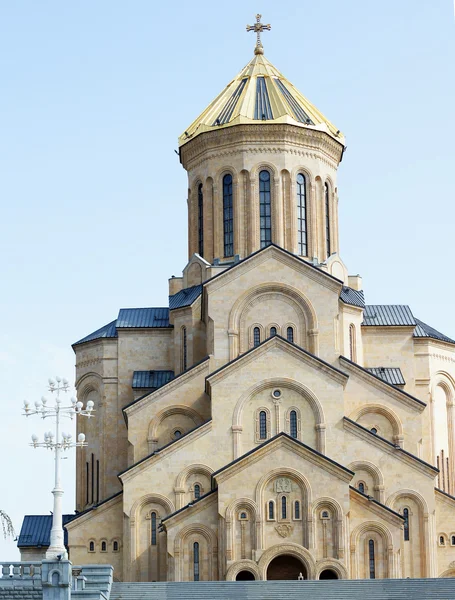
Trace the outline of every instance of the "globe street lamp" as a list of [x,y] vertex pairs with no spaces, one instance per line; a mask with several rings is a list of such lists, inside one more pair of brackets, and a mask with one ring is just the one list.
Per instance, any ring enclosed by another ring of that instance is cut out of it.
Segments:
[[84,410],[83,403],[78,401],[73,397],[70,405],[64,405],[60,394],[69,392],[69,381],[56,376],[56,380],[49,379],[48,389],[52,394],[56,394],[54,406],[48,405],[48,400],[44,397],[34,403],[35,408],[31,408],[29,401],[24,401],[24,416],[37,415],[44,419],[49,417],[55,419],[55,432],[49,431],[44,434],[44,441],[40,442],[38,436],[33,433],[31,446],[35,448],[42,447],[55,452],[55,484],[52,492],[54,499],[53,521],[50,537],[50,545],[46,553],[46,560],[60,560],[68,558],[64,542],[64,537],[62,517],[62,497],[64,492],[60,480],[60,466],[61,452],[74,447],[86,447],[85,435],[81,432],[76,441],[72,441],[72,435],[62,432],[60,440],[60,418],[65,417],[73,420],[74,416],[85,416],[89,418],[93,417],[94,405],[93,401],[88,401]]

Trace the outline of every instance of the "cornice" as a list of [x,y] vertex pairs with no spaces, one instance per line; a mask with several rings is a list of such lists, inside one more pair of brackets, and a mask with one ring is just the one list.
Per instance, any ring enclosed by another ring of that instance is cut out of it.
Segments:
[[[264,124],[242,124],[223,129],[203,133],[185,144],[181,149],[182,164],[187,171],[194,168],[202,161],[207,160],[207,153],[214,152],[218,156],[249,152],[255,153],[266,152],[287,152],[297,154],[314,152],[314,158],[325,159],[332,168],[337,168],[341,158],[343,146],[328,134],[324,132],[297,127],[289,124]],[[295,146],[292,149],[286,146]]]
[[394,457],[430,478],[434,479],[438,472],[436,468],[426,463],[417,457],[405,451],[400,447],[393,444],[366,429],[362,426],[348,418],[344,417],[343,421],[344,429],[356,437],[365,441],[370,444],[375,446],[389,455]]
[[255,361],[268,352],[272,348],[279,348],[285,352],[297,358],[313,368],[323,373],[344,387],[349,377],[349,376],[321,359],[309,353],[298,346],[289,342],[278,335],[268,339],[258,346],[252,349],[223,366],[207,376],[206,380],[210,386],[220,381],[241,366],[243,367]]
[[404,519],[401,515],[370,497],[363,494],[350,486],[350,498],[362,506],[376,515],[384,519],[401,528],[403,527]]
[[142,409],[148,404],[156,401],[170,393],[194,377],[195,377],[205,370],[208,371],[209,365],[209,359],[207,356],[203,361],[191,368],[187,371],[179,375],[167,383],[156,390],[146,394],[124,407],[122,410],[127,419]]
[[169,444],[161,449],[157,449],[150,455],[145,457],[122,472],[117,475],[123,485],[130,480],[149,468],[151,463],[158,463],[161,459],[165,458],[174,453],[181,451],[184,447],[207,434],[212,428],[212,421],[209,420],[194,429],[187,434]]
[[[217,290],[238,277],[248,272],[257,266],[272,258],[294,269],[303,274],[310,279],[335,292],[339,295],[342,288],[342,282],[329,274],[321,270],[316,268],[309,263],[273,245],[270,245],[260,251],[250,255],[240,262],[232,267],[218,274],[211,279],[204,282],[204,288],[210,292]],[[269,282],[273,285],[277,282]]]
[[[199,499],[186,505],[174,513],[164,518],[161,522],[164,528],[173,527],[190,516],[192,517],[196,514],[200,513],[212,504],[217,502],[218,498],[216,489],[211,491]],[[188,515],[188,510],[192,514]]]
[[357,376],[368,384],[378,389],[386,394],[418,412],[422,412],[426,409],[426,404],[420,400],[412,396],[406,392],[397,388],[391,384],[389,384],[355,363],[343,356],[340,356],[340,362],[342,366],[352,373],[355,373]]
[[324,455],[285,435],[280,435],[268,442],[267,442],[240,457],[222,469],[212,474],[215,481],[219,484],[229,479],[237,473],[243,470],[246,464],[250,466],[261,460],[269,454],[275,452],[277,447],[285,447],[302,458],[335,476],[346,483],[351,482],[354,473]]

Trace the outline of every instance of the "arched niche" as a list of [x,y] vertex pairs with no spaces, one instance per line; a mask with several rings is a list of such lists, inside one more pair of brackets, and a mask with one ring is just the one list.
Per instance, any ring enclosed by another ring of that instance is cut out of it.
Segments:
[[352,481],[352,485],[358,489],[359,489],[358,483],[360,482],[364,484],[364,488],[363,493],[370,496],[383,503],[384,503],[384,492],[385,488],[384,483],[384,476],[381,470],[373,463],[364,459],[363,461],[355,461],[349,464],[348,468],[356,473]]
[[176,434],[177,430],[182,435],[202,424],[203,420],[197,411],[185,405],[175,405],[162,410],[152,419],[149,425],[148,438],[148,447],[149,453],[167,444],[177,437]]
[[267,573],[270,563],[276,558],[280,556],[290,556],[298,559],[302,564],[306,571],[307,579],[314,579],[316,569],[315,566],[315,562],[310,552],[304,547],[300,545],[291,543],[284,543],[275,545],[265,550],[258,562],[258,568],[261,580],[267,580]]
[[345,551],[343,520],[343,511],[341,506],[335,499],[328,497],[321,497],[314,502],[311,508],[313,527],[313,538],[311,545],[315,548],[317,560],[338,559],[344,557]]
[[257,549],[257,528],[261,520],[260,510],[256,502],[249,498],[237,498],[230,503],[226,509],[225,521],[226,527],[226,556],[227,560],[243,561],[253,559],[253,551]]
[[288,322],[295,323],[294,342],[314,354],[318,355],[318,337],[316,312],[307,298],[298,290],[286,284],[280,283],[266,283],[249,290],[238,299],[232,308],[229,317],[229,330],[230,358],[234,359],[240,354],[246,352],[250,347],[249,333],[251,326],[255,323],[261,323],[264,328],[271,322],[276,322],[280,319],[279,325],[282,329]]
[[218,548],[217,537],[214,531],[209,527],[200,523],[188,524],[177,533],[174,542],[174,581],[194,581],[194,544],[198,543],[198,559],[199,581],[214,581],[218,580]]
[[158,581],[166,579],[167,568],[166,533],[159,533],[159,524],[164,517],[175,511],[173,503],[166,497],[157,493],[145,495],[135,502],[130,511],[131,567],[137,581]]
[[209,492],[211,488],[211,476],[214,470],[204,464],[191,464],[182,470],[177,477],[174,490],[176,497],[176,505],[177,509],[181,508],[194,499],[194,485],[196,484],[200,486],[201,496]]
[[[301,428],[299,433],[301,441],[321,452],[325,453],[325,420],[322,406],[315,394],[304,384],[289,378],[268,378],[250,387],[238,400],[234,409],[232,421],[234,455],[235,459],[257,443],[255,436],[255,414],[260,407],[266,406],[270,413],[271,428],[270,437],[286,429],[286,415],[289,409],[296,407],[300,410]],[[277,389],[281,392],[280,398],[274,398],[272,392]]]
[[393,566],[393,542],[391,533],[389,529],[381,523],[373,521],[367,521],[356,527],[351,534],[350,542],[351,560],[351,579],[370,579],[370,540],[374,543],[374,579],[395,578],[397,575]]
[[366,404],[357,408],[350,416],[352,420],[357,422],[368,430],[376,429],[379,436],[384,438],[393,443],[403,447],[404,436],[403,433],[403,427],[400,418],[389,408],[385,406],[377,404]]

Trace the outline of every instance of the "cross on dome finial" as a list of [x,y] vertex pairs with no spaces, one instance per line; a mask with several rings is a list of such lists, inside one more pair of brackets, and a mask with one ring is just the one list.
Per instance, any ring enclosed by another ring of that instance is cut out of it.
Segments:
[[247,25],[246,29],[247,32],[252,31],[256,32],[257,36],[257,40],[256,45],[254,52],[256,54],[262,54],[264,53],[262,44],[261,39],[261,32],[267,30],[268,32],[271,28],[271,24],[264,25],[260,22],[262,15],[258,14],[256,16],[256,22],[253,26]]

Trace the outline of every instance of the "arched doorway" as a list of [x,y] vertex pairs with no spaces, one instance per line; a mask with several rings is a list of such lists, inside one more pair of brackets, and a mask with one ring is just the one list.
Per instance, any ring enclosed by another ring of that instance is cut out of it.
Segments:
[[253,573],[247,570],[243,570],[238,573],[236,577],[236,581],[254,581],[255,577]]
[[325,569],[320,573],[319,578],[321,580],[328,580],[339,579],[338,575],[334,570],[330,569]]
[[304,579],[308,579],[307,570],[303,563],[296,557],[289,555],[279,555],[271,561],[267,569],[267,580],[297,580],[302,573]]

